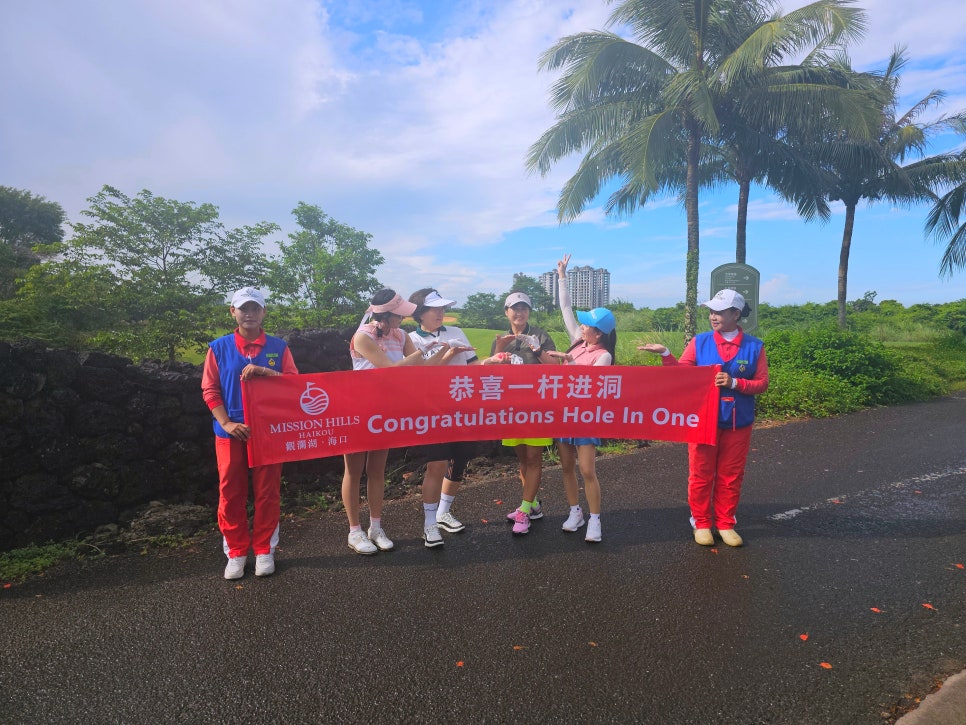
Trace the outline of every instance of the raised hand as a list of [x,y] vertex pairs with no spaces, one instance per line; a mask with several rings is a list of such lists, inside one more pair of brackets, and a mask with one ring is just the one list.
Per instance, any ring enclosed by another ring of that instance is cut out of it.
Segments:
[[557,267],[558,277],[562,278],[566,278],[566,272],[567,268],[571,255],[569,254],[565,254],[562,259],[557,261]]

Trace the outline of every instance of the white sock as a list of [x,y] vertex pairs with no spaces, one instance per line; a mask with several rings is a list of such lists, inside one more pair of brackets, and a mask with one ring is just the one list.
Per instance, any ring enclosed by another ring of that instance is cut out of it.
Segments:
[[436,525],[436,514],[438,507],[438,503],[423,503],[424,513],[424,527],[427,528]]
[[381,518],[370,518],[370,529],[381,529]]
[[596,522],[594,523],[599,523],[600,521],[600,514],[590,514],[589,516],[590,520]]
[[575,515],[580,513],[581,511],[579,504],[570,507],[570,512]]
[[439,515],[447,513],[450,509],[452,504],[456,496],[448,495],[444,493],[441,497],[438,510]]
[[350,534],[355,532],[357,531],[361,531],[361,525],[356,525],[354,526],[350,526]]

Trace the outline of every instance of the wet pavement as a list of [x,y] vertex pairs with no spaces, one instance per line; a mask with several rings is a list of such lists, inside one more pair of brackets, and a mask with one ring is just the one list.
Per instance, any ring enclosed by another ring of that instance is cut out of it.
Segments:
[[465,484],[453,511],[469,525],[465,533],[448,535],[442,550],[426,550],[420,541],[421,509],[415,497],[388,503],[383,520],[397,550],[363,558],[346,548],[344,516],[320,513],[285,523],[274,577],[225,582],[219,538],[212,534],[195,550],[72,562],[0,593],[0,721],[21,723],[132,722],[460,722],[558,721],[669,723],[890,723],[948,677],[966,669],[966,399],[961,397],[759,429],[755,433],[738,521],[745,547],[699,547],[691,540],[685,494],[686,448],[664,443],[597,462],[604,493],[603,542],[595,545],[559,529],[567,513],[558,468],[547,468],[543,497],[546,514],[525,537],[512,537],[503,515],[518,503],[518,481]]

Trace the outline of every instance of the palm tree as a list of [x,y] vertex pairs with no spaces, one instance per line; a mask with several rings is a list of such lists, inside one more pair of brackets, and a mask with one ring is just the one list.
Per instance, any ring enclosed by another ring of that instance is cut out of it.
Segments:
[[[936,200],[928,215],[925,227],[925,233],[939,239],[949,237],[940,265],[940,277],[951,277],[955,269],[966,267],[966,223],[960,224],[960,218],[966,215],[966,151],[962,151],[955,159],[959,166],[951,176],[951,180],[960,182]],[[966,133],[966,120],[961,116],[953,122],[961,133]]]
[[[870,138],[878,131],[876,110],[863,90],[850,87],[839,73],[823,65],[824,47],[829,43],[823,43],[798,65],[770,66],[770,58],[729,97],[721,98],[721,136],[716,151],[719,160],[710,168],[717,168],[722,181],[732,181],[738,185],[736,244],[736,263],[746,263],[748,207],[753,183],[770,186],[787,199],[800,203],[799,212],[807,218],[817,215],[826,220],[831,216],[828,206],[817,201],[813,190],[827,185],[823,170],[814,159],[788,141],[793,138],[816,133],[817,128],[833,121],[856,138]],[[863,24],[857,19],[851,27],[841,29],[853,38]],[[838,42],[837,33],[828,40]]]
[[607,31],[585,32],[563,38],[540,57],[542,70],[564,70],[553,88],[552,101],[559,120],[530,149],[527,161],[529,170],[547,174],[556,161],[576,151],[586,152],[575,174],[565,183],[558,201],[558,217],[562,222],[574,220],[609,180],[616,178],[622,183],[605,204],[606,213],[629,214],[658,192],[683,192],[687,223],[685,338],[695,335],[699,247],[698,193],[701,170],[714,155],[708,151],[722,138],[722,99],[731,97],[770,59],[806,49],[848,26],[855,15],[846,8],[853,0],[819,0],[783,20],[778,15],[764,22],[773,0],[618,0],[607,26],[627,26],[638,43]]
[[[829,175],[830,183],[821,191],[828,202],[841,201],[845,208],[845,221],[839,259],[837,300],[839,328],[845,329],[848,266],[857,206],[861,200],[871,203],[884,199],[896,204],[905,205],[937,200],[933,187],[954,181],[962,170],[961,162],[949,153],[926,157],[928,141],[933,134],[960,126],[960,116],[951,117],[944,116],[925,122],[919,120],[928,111],[944,101],[944,92],[933,90],[900,115],[898,109],[900,74],[907,61],[904,49],[898,48],[893,51],[884,73],[857,75],[858,83],[871,84],[869,96],[878,109],[879,129],[876,139],[858,139],[842,131],[811,145],[811,150]],[[916,161],[902,165],[910,157],[919,157]],[[843,57],[840,62],[848,69],[848,59]]]

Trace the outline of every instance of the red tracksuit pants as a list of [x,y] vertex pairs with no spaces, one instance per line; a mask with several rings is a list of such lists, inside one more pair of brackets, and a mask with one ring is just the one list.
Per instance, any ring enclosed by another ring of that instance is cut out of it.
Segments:
[[733,529],[736,522],[736,510],[738,505],[752,431],[752,426],[735,429],[718,429],[718,445],[689,444],[689,466],[688,497],[693,527],[700,528]]
[[[277,544],[280,514],[280,488],[282,464],[274,464],[250,469],[248,465],[247,444],[234,438],[223,438],[216,435],[216,457],[219,474],[219,493],[218,524],[224,538],[225,554],[230,557],[247,556],[250,547],[255,555],[273,553]],[[247,510],[249,483],[250,473],[254,500],[254,521],[250,534]]]

